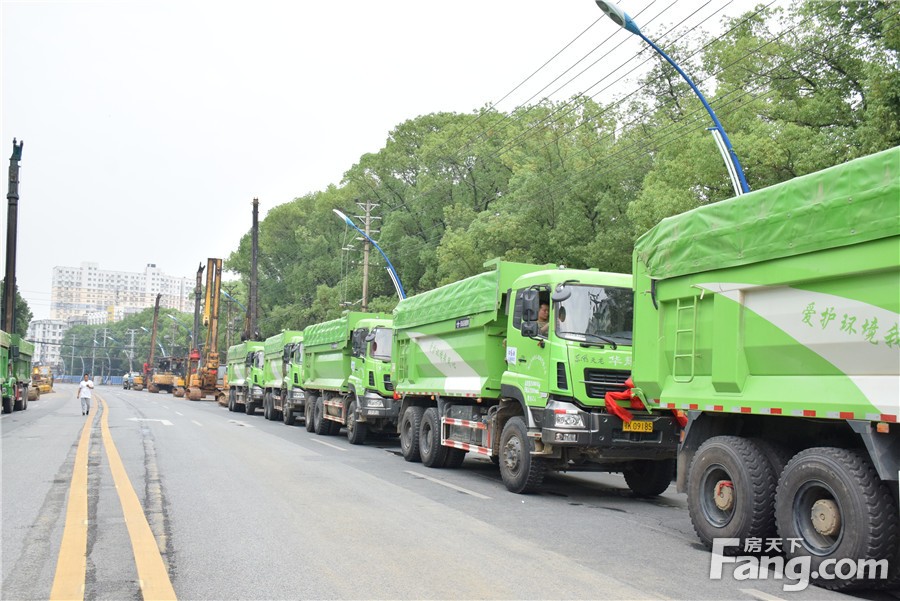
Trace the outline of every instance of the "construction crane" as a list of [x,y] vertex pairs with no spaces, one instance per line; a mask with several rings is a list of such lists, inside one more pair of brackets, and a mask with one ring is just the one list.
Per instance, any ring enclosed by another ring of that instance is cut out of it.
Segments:
[[[221,284],[222,259],[209,258],[207,263],[205,303],[203,311],[203,325],[207,327],[206,342],[202,352],[196,347],[199,325],[199,302],[195,307],[195,331],[194,335],[195,345],[190,354],[191,367],[188,394],[189,400],[200,400],[211,394],[218,401],[224,394],[218,385],[219,354],[217,349],[219,301]],[[198,272],[198,285],[200,280],[202,269],[202,265]]]

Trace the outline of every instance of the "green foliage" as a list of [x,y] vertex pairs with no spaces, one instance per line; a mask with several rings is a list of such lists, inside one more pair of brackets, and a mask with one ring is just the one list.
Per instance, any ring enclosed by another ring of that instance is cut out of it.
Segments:
[[[16,285],[15,292],[15,302],[16,324],[15,333],[24,338],[26,335],[29,322],[32,320],[33,315],[27,302],[21,295],[19,291],[18,285]],[[0,278],[0,291],[3,291],[2,297],[2,305],[5,318],[5,305],[6,301],[5,296],[5,278]],[[0,327],[5,327],[5,324],[0,324]]]
[[[405,121],[391,131],[382,150],[364,155],[345,172],[342,182],[272,209],[260,225],[259,272],[259,328],[263,337],[339,316],[344,309],[359,307],[362,290],[360,240],[331,211],[336,208],[351,216],[361,214],[357,202],[377,203],[376,238],[398,271],[409,295],[481,272],[490,258],[629,272],[634,239],[663,218],[733,196],[734,190],[709,132],[710,118],[691,90],[669,65],[648,50],[654,65],[629,100],[602,105],[580,95],[565,102],[544,101],[503,113],[487,107],[470,114],[434,113]],[[688,34],[662,44],[693,77],[723,122],[753,190],[900,144],[900,17],[892,2],[872,0],[825,3],[807,0],[787,10],[759,8],[731,20],[717,40]],[[379,254],[372,250],[368,308],[389,312],[398,300]],[[240,276],[238,292],[245,299],[250,266],[250,235],[246,234],[225,265]]]

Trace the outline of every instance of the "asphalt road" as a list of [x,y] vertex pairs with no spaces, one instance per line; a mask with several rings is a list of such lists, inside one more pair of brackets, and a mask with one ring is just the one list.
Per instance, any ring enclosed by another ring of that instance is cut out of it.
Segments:
[[[470,456],[459,470],[436,470],[402,460],[397,440],[372,440],[364,446],[351,446],[344,435],[322,437],[257,416],[232,413],[210,401],[193,402],[166,395],[99,386],[95,394],[107,402],[105,415],[96,398],[90,416],[82,416],[73,385],[57,385],[55,392],[29,404],[29,409],[0,417],[2,469],[2,599],[48,599],[61,577],[63,532],[79,528],[70,515],[76,457],[86,418],[92,421],[86,436],[87,484],[86,561],[78,586],[87,599],[142,599],[141,586],[156,577],[138,571],[136,558],[148,551],[162,560],[163,574],[179,599],[755,599],[898,599],[894,594],[868,593],[854,597],[812,587],[801,592],[784,592],[782,580],[758,580],[710,579],[710,554],[698,544],[687,514],[685,497],[671,489],[654,501],[634,499],[619,475],[586,473],[550,475],[540,495],[509,494],[491,462]],[[144,517],[152,535],[142,549],[132,530]],[[140,519],[123,507],[128,485],[140,502]],[[109,447],[116,448],[129,482],[117,481]],[[108,419],[109,443],[103,439],[102,418]]]

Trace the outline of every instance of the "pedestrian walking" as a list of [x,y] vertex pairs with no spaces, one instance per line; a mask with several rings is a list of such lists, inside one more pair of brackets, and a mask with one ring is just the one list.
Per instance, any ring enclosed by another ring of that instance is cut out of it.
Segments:
[[89,374],[85,373],[82,380],[79,384],[77,395],[81,402],[82,411],[83,415],[89,415],[90,406],[94,384],[89,378]]

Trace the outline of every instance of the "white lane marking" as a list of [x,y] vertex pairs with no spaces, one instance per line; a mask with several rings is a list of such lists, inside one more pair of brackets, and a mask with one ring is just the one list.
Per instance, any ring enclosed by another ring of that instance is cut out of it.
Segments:
[[228,422],[242,427],[253,428],[254,426],[232,419],[231,418]]
[[754,589],[739,589],[741,592],[761,601],[785,601],[783,598],[773,595]]
[[177,411],[175,411],[176,415],[181,416],[183,416],[183,414]]
[[488,500],[492,498],[465,488],[457,486],[441,480],[416,472],[408,470],[405,470],[405,472],[415,477],[424,479],[432,482],[452,489],[481,499]]
[[169,409],[169,407],[165,405],[163,405],[161,406],[165,409]]
[[194,420],[190,420],[193,421],[191,422],[198,426],[203,427],[203,424]]
[[167,426],[171,426],[174,424],[168,420],[162,419],[135,418],[128,418],[128,421],[151,422],[159,422]]
[[332,448],[342,452],[346,452],[348,450],[335,445],[334,445],[330,443],[313,438],[312,437],[312,441]]

